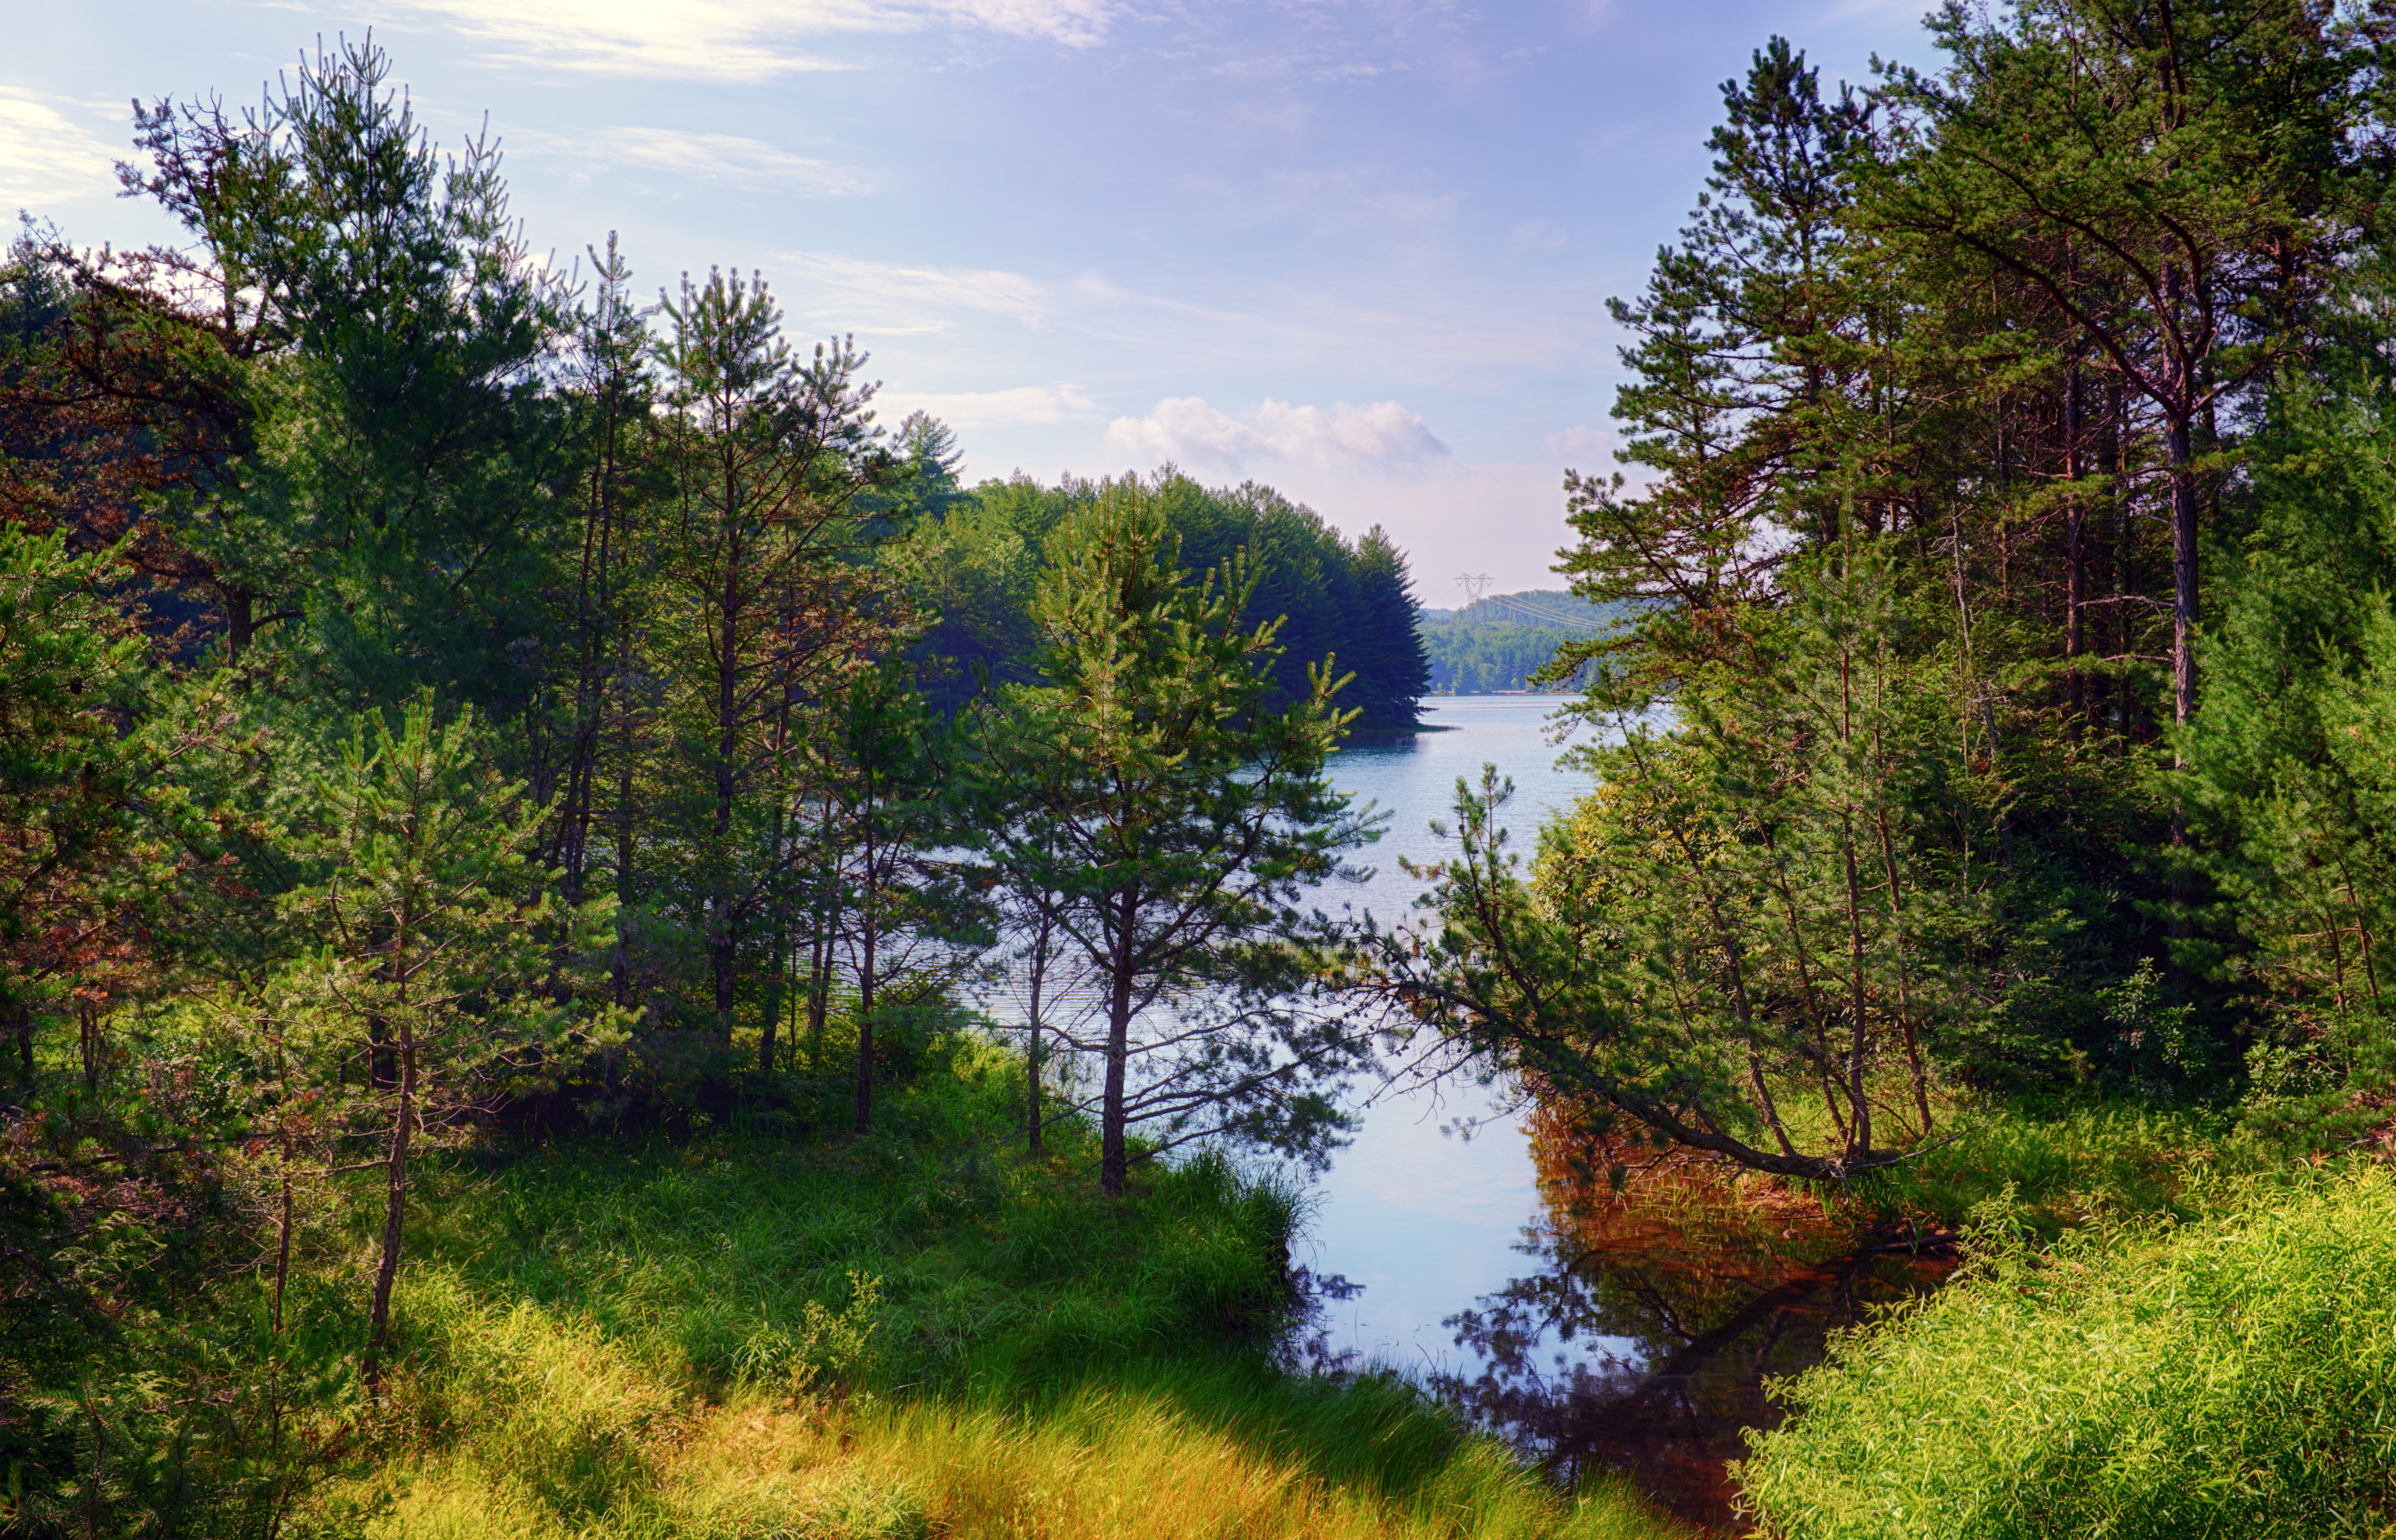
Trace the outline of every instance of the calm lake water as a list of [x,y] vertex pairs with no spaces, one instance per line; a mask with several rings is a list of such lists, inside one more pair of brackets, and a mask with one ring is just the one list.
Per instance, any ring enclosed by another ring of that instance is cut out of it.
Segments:
[[[1720,1533],[1739,1529],[1728,1464],[1746,1454],[1745,1431],[1781,1417],[1764,1385],[1820,1361],[1830,1334],[1938,1283],[1953,1261],[1801,1215],[1710,1231],[1672,1223],[1672,1210],[1603,1192],[1540,1191],[1529,1140],[1507,1089],[1455,1078],[1434,1086],[1385,1090],[1364,1105],[1362,1129],[1322,1177],[1309,1236],[1295,1257],[1318,1276],[1341,1276],[1362,1291],[1321,1302],[1322,1350],[1399,1370],[1444,1395],[1564,1484],[1598,1467],[1625,1474],[1654,1501]],[[1400,870],[1398,856],[1431,861],[1450,853],[1426,825],[1450,820],[1455,783],[1492,762],[1517,788],[1503,822],[1527,857],[1538,825],[1588,790],[1585,777],[1558,769],[1550,724],[1561,697],[1436,698],[1424,714],[1440,731],[1401,745],[1345,750],[1333,763],[1338,783],[1391,813],[1389,830],[1369,854],[1373,881],[1323,895],[1389,921],[1406,915],[1421,887]]]
[[[1937,1282],[1951,1265],[1834,1225],[1736,1225],[1737,1237],[1674,1225],[1641,1195],[1540,1190],[1531,1143],[1510,1087],[1456,1075],[1430,1084],[1357,1085],[1363,1125],[1313,1188],[1311,1217],[1292,1258],[1318,1280],[1342,1279],[1361,1289],[1321,1293],[1302,1357],[1394,1369],[1446,1398],[1564,1484],[1598,1467],[1625,1473],[1649,1496],[1693,1521],[1725,1532],[1737,1526],[1727,1464],[1745,1454],[1744,1431],[1779,1417],[1764,1384],[1819,1361],[1829,1334]],[[1384,835],[1360,856],[1374,876],[1318,893],[1325,909],[1368,911],[1386,925],[1409,918],[1423,885],[1402,871],[1401,857],[1426,864],[1454,854],[1427,826],[1451,820],[1456,783],[1493,763],[1516,787],[1501,820],[1527,858],[1539,826],[1588,790],[1587,777],[1559,768],[1552,717],[1566,697],[1434,697],[1424,709],[1431,731],[1403,744],[1345,748],[1332,762],[1336,783],[1391,815]],[[1019,1002],[992,997],[993,1014],[1020,1019]]]
[[[1364,1126],[1353,1143],[1338,1153],[1319,1188],[1311,1241],[1298,1256],[1317,1273],[1340,1275],[1364,1288],[1360,1295],[1324,1305],[1329,1347],[1424,1376],[1471,1368],[1478,1355],[1459,1349],[1445,1321],[1506,1287],[1527,1265],[1517,1245],[1541,1211],[1526,1135],[1507,1107],[1506,1090],[1452,1082],[1428,1089],[1385,1092],[1364,1109]],[[1527,858],[1537,825],[1587,790],[1587,778],[1558,769],[1549,727],[1563,697],[1433,697],[1422,712],[1427,724],[1445,728],[1400,744],[1346,748],[1334,757],[1333,775],[1341,789],[1376,803],[1391,816],[1385,834],[1362,858],[1377,871],[1368,884],[1325,891],[1325,902],[1347,902],[1388,923],[1407,915],[1422,886],[1401,870],[1399,857],[1430,862],[1453,853],[1427,826],[1434,818],[1449,824],[1457,778],[1478,782],[1484,763],[1494,763],[1517,788],[1504,821]]]

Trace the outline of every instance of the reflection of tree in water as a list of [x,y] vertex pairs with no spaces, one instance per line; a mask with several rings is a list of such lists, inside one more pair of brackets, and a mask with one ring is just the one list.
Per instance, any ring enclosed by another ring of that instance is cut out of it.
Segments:
[[1764,1382],[1818,1362],[1830,1333],[1935,1286],[1952,1262],[1900,1245],[1875,1244],[1811,1205],[1811,1223],[1779,1191],[1738,1193],[1703,1170],[1684,1168],[1629,1191],[1588,1179],[1587,1142],[1569,1162],[1551,1159],[1554,1139],[1537,1138],[1551,1221],[1527,1232],[1523,1248],[1539,1266],[1447,1322],[1481,1362],[1478,1374],[1437,1375],[1434,1385],[1477,1422],[1517,1444],[1567,1484],[1601,1468],[1617,1469],[1684,1517],[1716,1525],[1735,1522],[1725,1464],[1745,1455],[1744,1428],[1772,1426],[1781,1413],[1765,1399]]

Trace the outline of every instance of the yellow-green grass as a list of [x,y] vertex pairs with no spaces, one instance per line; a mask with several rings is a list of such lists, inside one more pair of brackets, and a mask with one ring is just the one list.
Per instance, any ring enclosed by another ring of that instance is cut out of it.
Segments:
[[307,1522],[320,1531],[381,1536],[1647,1536],[1686,1533],[1613,1487],[1563,1495],[1400,1378],[1369,1374],[1337,1383],[1289,1373],[1270,1352],[1284,1312],[1283,1251],[1300,1211],[1294,1192],[1210,1161],[1142,1170],[1124,1201],[1098,1195],[1084,1135],[1069,1126],[1045,1159],[1016,1148],[1008,1059],[963,1046],[894,1098],[875,1137],[805,1148],[732,1141],[624,1148],[593,1139],[456,1166],[433,1177],[398,1303],[404,1351],[370,1467],[333,1488]]
[[1770,1533],[1792,1540],[2176,1540],[2187,1535],[2291,1540],[2396,1533],[2396,1182],[2384,1168],[2363,1168],[2195,1186],[2189,1220],[2159,1216],[2086,1226],[2042,1251],[1989,1232],[1963,1279],[1895,1319],[1854,1336],[1789,1392],[1801,1414],[1758,1442],[1743,1480]]
[[[337,1492],[315,1520],[324,1530],[416,1540],[510,1536],[711,1540],[774,1536],[877,1540],[913,1536],[1135,1537],[1138,1540],[1226,1537],[1503,1537],[1612,1540],[1685,1533],[1612,1489],[1562,1498],[1487,1440],[1450,1438],[1432,1458],[1376,1482],[1336,1474],[1347,1462],[1309,1448],[1303,1416],[1270,1427],[1257,1386],[1199,1371],[1116,1387],[1098,1375],[1037,1403],[1010,1408],[938,1397],[855,1395],[841,1403],[797,1403],[751,1391],[714,1402],[656,1377],[626,1345],[532,1307],[475,1307],[446,1279],[420,1281],[407,1304],[442,1322],[433,1361],[399,1387],[388,1457],[373,1474]],[[1392,1397],[1364,1390],[1389,1433]]]

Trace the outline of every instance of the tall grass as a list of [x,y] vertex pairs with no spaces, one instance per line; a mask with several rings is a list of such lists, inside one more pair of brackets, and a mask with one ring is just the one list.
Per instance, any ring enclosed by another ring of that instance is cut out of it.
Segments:
[[[393,1459],[326,1511],[326,1527],[382,1537],[707,1540],[773,1536],[889,1540],[934,1535],[1178,1540],[1221,1536],[1619,1539],[1681,1533],[1616,1493],[1563,1500],[1491,1443],[1444,1436],[1420,1406],[1389,1389],[1350,1390],[1360,1409],[1328,1387],[1282,1400],[1258,1381],[1194,1370],[1121,1387],[1094,1376],[1037,1404],[1013,1407],[943,1398],[860,1396],[843,1405],[795,1405],[748,1394],[717,1404],[676,1396],[592,1331],[538,1319],[524,1307],[488,1321],[419,1395],[462,1415],[447,1433]],[[1400,1456],[1366,1446],[1376,1434],[1397,1444]]]
[[2203,1218],[2099,1222],[2037,1250],[1991,1229],[1964,1279],[1893,1321],[1859,1334],[1788,1391],[1801,1414],[1756,1442],[1741,1480],[1767,1532],[1792,1540],[1997,1540],[2100,1535],[2111,1540],[2216,1536],[2271,1540],[2390,1533],[2396,1479],[2396,1179],[2376,1167],[2271,1188],[2255,1181],[2189,1194]]
[[337,1491],[312,1520],[319,1531],[385,1537],[1059,1536],[1616,1537],[1684,1533],[1612,1488],[1564,1497],[1407,1383],[1374,1374],[1336,1382],[1289,1374],[1271,1352],[1286,1313],[1285,1247],[1299,1213],[1294,1191],[1209,1160],[1142,1170],[1127,1201],[1105,1200],[1075,1130],[1041,1160],[1016,1148],[1005,1058],[965,1049],[892,1099],[885,1133],[811,1148],[725,1138],[683,1147],[585,1141],[451,1168],[409,1241],[414,1262],[397,1308],[406,1348],[374,1468]]

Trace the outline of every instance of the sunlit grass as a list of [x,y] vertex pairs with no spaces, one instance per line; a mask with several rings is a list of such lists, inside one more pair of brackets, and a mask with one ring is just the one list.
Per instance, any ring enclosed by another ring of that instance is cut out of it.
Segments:
[[1127,1201],[1102,1198],[1078,1132],[1065,1127],[1047,1157],[1022,1154],[1007,1114],[1006,1059],[967,1050],[892,1101],[885,1133],[822,1147],[705,1138],[688,1148],[587,1139],[446,1173],[416,1231],[398,1312],[406,1346],[373,1470],[338,1490],[314,1520],[326,1531],[394,1537],[1039,1536],[1170,1540],[1179,1536],[1618,1537],[1685,1533],[1612,1488],[1564,1496],[1404,1380],[1371,1374],[1337,1382],[1290,1374],[1269,1352],[1284,1308],[1283,1248],[1298,1215],[1295,1191],[1210,1161],[1143,1169]]
[[1900,1540],[2103,1535],[2121,1540],[2212,1535],[2273,1540],[2390,1533],[2389,1493],[2396,1490],[2396,1179],[2378,1167],[2197,1186],[2185,1196],[2196,1218],[2150,1217],[2093,1224],[2042,1250],[1985,1236],[1967,1276],[1913,1309],[1857,1337],[1792,1387],[1801,1414],[1761,1440],[1743,1484],[1775,1534],[1793,1540]]
[[1278,1447],[1193,1384],[1125,1390],[1092,1384],[1038,1407],[1010,1410],[921,1397],[800,1408],[746,1397],[671,1417],[624,1364],[591,1355],[590,1339],[563,1327],[546,1348],[501,1333],[519,1394],[507,1405],[476,1401],[476,1428],[425,1462],[395,1462],[351,1497],[370,1535],[658,1537],[811,1536],[856,1540],[932,1535],[1212,1540],[1212,1536],[1607,1539],[1682,1533],[1610,1493],[1562,1500],[1488,1442],[1464,1440],[1391,1484],[1330,1477],[1299,1440]]

